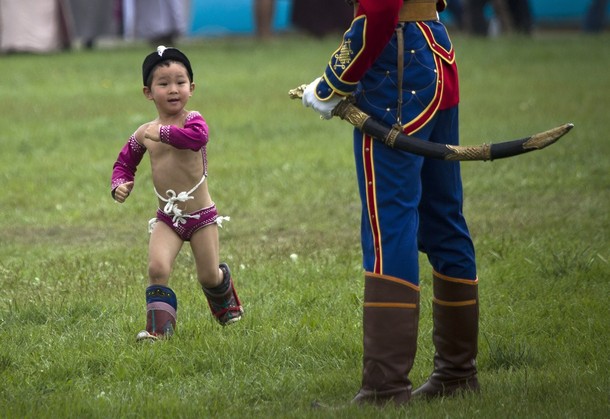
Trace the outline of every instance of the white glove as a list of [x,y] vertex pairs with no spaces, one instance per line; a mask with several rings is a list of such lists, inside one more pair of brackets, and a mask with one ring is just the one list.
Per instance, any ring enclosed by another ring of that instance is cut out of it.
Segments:
[[316,79],[305,88],[302,98],[302,102],[305,107],[311,107],[320,114],[322,119],[328,120],[333,117],[332,112],[337,105],[343,98],[341,95],[333,94],[328,100],[322,101],[316,97],[315,91],[321,78],[321,77]]

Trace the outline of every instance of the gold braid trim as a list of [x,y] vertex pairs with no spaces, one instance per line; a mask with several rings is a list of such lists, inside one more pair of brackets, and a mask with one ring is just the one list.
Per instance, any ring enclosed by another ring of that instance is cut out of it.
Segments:
[[462,307],[475,305],[477,304],[477,300],[476,299],[461,301],[446,301],[435,298],[433,298],[433,302],[439,305],[449,307]]
[[384,308],[392,308],[411,309],[415,309],[417,308],[417,304],[407,303],[402,303],[394,302],[396,303],[384,302],[366,302],[362,305],[365,307]]
[[452,151],[452,154],[446,155],[445,160],[455,161],[478,160],[491,160],[491,146],[487,144],[481,144],[483,145],[471,146],[460,146],[446,145],[447,148]]
[[345,99],[338,104],[333,110],[333,115],[340,117],[342,119],[347,121],[351,124],[361,130],[365,122],[370,116],[352,104],[349,99]]
[[398,137],[402,132],[402,127],[399,125],[394,125],[383,140],[384,143],[388,146],[392,148],[394,148],[395,142]]

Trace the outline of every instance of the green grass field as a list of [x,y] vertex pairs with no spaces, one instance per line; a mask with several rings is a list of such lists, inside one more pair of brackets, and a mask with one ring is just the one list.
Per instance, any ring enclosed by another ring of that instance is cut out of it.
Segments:
[[[610,36],[588,37],[579,34],[553,33],[488,40],[455,35],[461,78],[461,136],[463,144],[510,140],[572,121],[577,128],[549,149],[506,160],[462,163],[467,215],[478,254],[481,307],[479,370],[483,392],[478,396],[415,403],[401,409],[358,408],[347,404],[359,388],[361,372],[361,313],[363,278],[359,245],[359,205],[352,158],[350,127],[343,121],[324,121],[286,96],[288,90],[319,75],[339,39],[316,40],[292,36],[261,45],[250,39],[198,40],[181,45],[193,62],[197,87],[189,108],[201,111],[211,127],[209,187],[221,214],[232,216],[221,232],[221,257],[232,266],[246,315],[241,323],[223,329],[213,321],[196,281],[193,261],[186,245],[180,255],[170,283],[180,299],[178,332],[173,339],[153,345],[136,345],[135,334],[144,327],[147,237],[146,226],[156,207],[147,160],[140,167],[131,199],[124,206],[113,203],[109,192],[110,172],[118,151],[138,125],[154,118],[154,106],[141,95],[140,63],[150,48],[142,44],[42,56],[13,55],[0,58],[0,418],[270,417],[565,418],[609,417],[610,368],[608,295],[610,272],[610,142],[607,137],[610,100]],[[421,256],[422,306],[418,355],[411,377],[416,386],[424,381],[432,368],[430,268]],[[331,410],[312,410],[314,399],[337,407]]]

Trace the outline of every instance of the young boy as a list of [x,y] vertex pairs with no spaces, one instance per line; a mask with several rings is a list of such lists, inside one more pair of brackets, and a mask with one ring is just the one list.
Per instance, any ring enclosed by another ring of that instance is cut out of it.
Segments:
[[133,189],[136,170],[145,153],[149,152],[154,189],[160,205],[155,217],[149,224],[150,235],[148,266],[149,285],[146,290],[147,318],[146,329],[137,334],[137,340],[151,340],[171,336],[176,327],[177,297],[168,285],[172,266],[184,242],[189,242],[195,259],[198,279],[213,315],[223,327],[241,319],[243,309],[234,287],[229,268],[225,263],[219,264],[218,213],[208,191],[206,147],[208,140],[208,127],[202,116],[196,111],[187,111],[185,107],[195,88],[191,65],[187,57],[178,49],[159,46],[157,50],[146,57],[142,67],[144,96],[155,103],[158,114],[156,119],[139,127],[119,153],[112,175],[112,196],[119,203],[125,202]]

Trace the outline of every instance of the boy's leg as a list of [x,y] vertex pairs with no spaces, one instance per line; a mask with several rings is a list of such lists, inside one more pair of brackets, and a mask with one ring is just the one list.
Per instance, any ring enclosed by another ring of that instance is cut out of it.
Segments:
[[191,238],[191,246],[195,259],[199,281],[212,313],[219,323],[224,326],[239,321],[243,313],[243,308],[236,292],[228,265],[224,263],[219,264],[218,225],[211,224],[196,231]]
[[202,287],[211,288],[218,286],[222,281],[222,274],[219,268],[219,245],[218,228],[217,224],[213,223],[201,228],[193,233],[190,239],[190,245],[195,261],[197,272],[197,278]]
[[172,229],[172,228],[163,222],[157,221],[152,231],[149,242],[148,261],[148,273],[150,284],[167,286],[169,282],[169,277],[175,260],[183,245],[183,241]]
[[164,223],[158,222],[151,233],[149,244],[149,254],[148,265],[149,285],[146,290],[147,318],[146,330],[139,332],[136,340],[154,340],[160,337],[168,337],[172,335],[176,327],[177,298],[174,292],[168,287],[169,277],[173,263],[184,242]]

